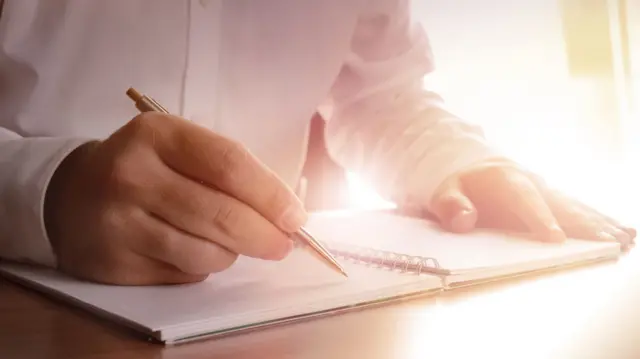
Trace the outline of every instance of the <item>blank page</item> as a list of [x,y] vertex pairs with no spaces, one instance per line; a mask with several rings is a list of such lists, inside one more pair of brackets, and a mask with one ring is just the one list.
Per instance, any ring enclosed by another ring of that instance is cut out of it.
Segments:
[[158,332],[159,339],[171,341],[179,338],[232,329],[253,324],[368,302],[390,297],[441,288],[441,281],[438,277],[403,274],[349,263],[343,263],[349,275],[347,279],[327,268],[303,249],[297,249],[281,262],[266,261],[242,257],[228,270],[212,276],[202,283],[168,286],[129,287],[103,285],[78,281],[55,272],[10,264],[1,264],[0,269],[39,287],[62,295],[95,311],[120,320],[147,333]]
[[433,222],[416,218],[404,217],[385,212],[362,211],[354,212],[344,212],[324,213],[313,216],[306,227],[320,240],[329,243],[346,244],[367,247],[409,255],[436,258],[441,266],[454,272],[460,272],[497,267],[510,267],[529,262],[543,262],[547,263],[569,257],[576,258],[594,253],[605,253],[618,252],[620,247],[618,243],[606,242],[597,242],[571,239],[563,243],[545,243],[528,238],[523,234],[507,233],[485,230],[479,230],[466,234],[457,234],[444,231]]

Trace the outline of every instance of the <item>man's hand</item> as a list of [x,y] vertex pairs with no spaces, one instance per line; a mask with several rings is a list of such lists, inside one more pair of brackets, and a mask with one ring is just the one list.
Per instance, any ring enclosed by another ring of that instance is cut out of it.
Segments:
[[564,240],[568,237],[592,240],[618,241],[625,245],[632,243],[636,235],[636,230],[625,226],[577,201],[550,189],[541,182],[514,166],[495,164],[487,164],[486,166],[478,167],[450,178],[439,188],[430,207],[445,229],[455,232],[466,232],[478,227],[526,231],[533,233],[539,240],[556,242]]
[[293,246],[287,234],[296,231],[307,219],[301,203],[287,186],[239,144],[180,118],[157,113],[145,113],[135,118],[103,142],[90,143],[74,151],[58,168],[48,189],[45,207],[45,221],[62,271],[82,278],[105,283],[132,285],[179,283],[201,281],[210,274],[226,269],[241,255],[274,260],[283,259]]

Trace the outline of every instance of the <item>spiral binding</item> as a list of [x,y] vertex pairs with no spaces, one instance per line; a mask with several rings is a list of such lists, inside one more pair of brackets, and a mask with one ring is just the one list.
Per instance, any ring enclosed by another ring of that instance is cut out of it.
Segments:
[[328,243],[324,243],[327,248],[334,256],[356,263],[383,268],[404,273],[440,275],[446,275],[450,272],[443,269],[440,265],[436,258],[417,256],[413,256],[389,251],[379,250],[372,248],[350,245]]

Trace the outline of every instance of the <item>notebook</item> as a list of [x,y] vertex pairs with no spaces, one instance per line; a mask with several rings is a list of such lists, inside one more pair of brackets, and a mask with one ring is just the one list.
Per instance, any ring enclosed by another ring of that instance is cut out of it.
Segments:
[[9,278],[83,308],[95,314],[130,327],[160,342],[172,344],[329,315],[417,296],[435,295],[459,286],[475,284],[530,272],[616,258],[621,254],[621,247],[618,243],[570,240],[563,244],[540,243],[521,235],[482,231],[461,235],[443,232],[431,222],[385,212],[363,211],[359,212],[330,212],[313,214],[306,227],[336,255],[349,274],[347,279],[317,261],[305,247],[298,247],[283,261],[275,262],[242,257],[230,268],[199,283],[168,286],[145,286],[135,287],[104,285],[80,281],[55,271],[15,263],[0,263],[0,272]]

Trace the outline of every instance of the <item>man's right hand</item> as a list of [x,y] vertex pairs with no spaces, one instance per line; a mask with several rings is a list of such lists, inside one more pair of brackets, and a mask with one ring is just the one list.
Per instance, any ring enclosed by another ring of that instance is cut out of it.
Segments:
[[136,117],[104,141],[89,143],[79,148],[66,158],[57,170],[48,188],[45,206],[45,221],[58,261],[59,269],[77,277],[104,283],[130,285],[165,284],[201,281],[210,274],[229,268],[239,255],[275,260],[283,259],[293,247],[288,234],[297,230],[307,220],[304,208],[293,192],[240,144],[178,117],[148,111]]

